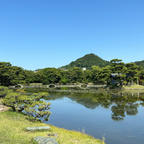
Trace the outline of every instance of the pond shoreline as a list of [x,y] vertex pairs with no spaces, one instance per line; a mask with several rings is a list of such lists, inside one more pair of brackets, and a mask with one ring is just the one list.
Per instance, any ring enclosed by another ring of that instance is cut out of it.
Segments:
[[53,89],[37,88],[27,88],[25,89],[21,89],[29,92],[37,92],[42,91],[40,92],[45,92],[54,93],[52,92],[56,93],[54,92],[59,93],[82,93],[80,94],[85,93],[93,93],[91,94],[100,93],[105,93],[116,94],[129,93],[136,94],[140,93],[144,93],[144,89],[132,89],[134,88],[126,89],[125,88],[119,89],[105,89],[101,88],[92,90],[93,89],[84,89],[78,90],[70,89],[66,90],[58,89]]
[[[53,136],[52,137],[56,138],[59,144],[66,144],[70,142],[72,144],[78,144],[76,143],[83,144],[105,144],[102,140],[96,139],[93,137],[83,133],[81,133],[77,131],[66,130],[66,129],[56,127],[52,125],[46,124],[42,122],[35,121],[35,122],[28,121],[24,115],[20,113],[9,111],[5,111],[0,114],[0,130],[1,128],[0,138],[1,142],[6,144],[15,143],[32,144],[33,142],[33,138],[37,136],[51,137],[50,134],[57,134],[57,137]],[[50,126],[52,130],[50,132],[46,131],[42,131],[32,133],[28,132],[27,132],[23,129],[30,126],[36,127],[39,126]]]

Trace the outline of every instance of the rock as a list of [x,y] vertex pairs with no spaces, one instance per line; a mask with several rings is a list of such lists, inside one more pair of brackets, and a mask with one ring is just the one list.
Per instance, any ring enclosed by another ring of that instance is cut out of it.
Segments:
[[0,111],[3,111],[3,108],[0,108]]
[[51,137],[58,137],[58,134],[53,133],[49,133],[48,136]]
[[40,127],[27,127],[26,130],[29,131],[37,131],[50,130],[50,127],[48,126],[44,126]]
[[8,110],[8,107],[5,106],[0,104],[0,112],[3,112]]
[[36,142],[39,144],[58,144],[55,138],[52,138],[39,136],[37,137],[35,137],[34,140]]

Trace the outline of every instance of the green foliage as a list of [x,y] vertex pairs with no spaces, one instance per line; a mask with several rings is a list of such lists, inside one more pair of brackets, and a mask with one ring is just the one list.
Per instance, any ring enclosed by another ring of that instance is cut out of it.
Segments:
[[139,79],[139,73],[138,66],[134,63],[130,63],[126,64],[127,69],[126,76],[127,83],[129,83],[134,84],[132,83],[136,82],[137,79]]
[[10,90],[6,87],[2,86],[0,86],[0,97],[5,97]]
[[14,66],[10,66],[12,65],[9,63],[4,62],[0,62],[0,85],[8,86],[11,85],[15,85],[19,83],[24,83],[25,79],[25,77],[24,70],[22,68]]
[[[118,59],[114,59],[109,62],[103,60],[97,56],[93,54],[89,54],[81,58],[67,66],[59,69],[53,68],[48,68],[40,69],[35,71],[31,71],[25,70],[19,67],[13,66],[9,63],[1,62],[0,65],[0,85],[7,86],[22,84],[27,85],[31,85],[31,83],[40,83],[44,85],[55,84],[61,84],[65,85],[70,84],[79,84],[81,83],[86,84],[90,83],[97,84],[103,84],[113,88],[117,87],[121,87],[124,85],[128,85],[139,84],[144,85],[144,68],[139,66],[134,63],[128,63],[126,64],[121,61],[123,60]],[[83,69],[83,68],[87,68],[88,69]]]
[[9,92],[5,97],[3,100],[3,104],[7,106],[12,108],[13,110],[14,111],[23,112],[28,115],[28,118],[32,120],[32,119],[34,120],[35,119],[40,120],[41,117],[44,120],[48,120],[50,114],[49,109],[50,103],[45,102],[42,100],[40,99],[46,96],[48,96],[48,93],[43,93],[45,92],[39,93],[35,93],[30,95],[24,94],[26,93]]
[[125,82],[126,77],[126,73],[127,69],[125,65],[122,61],[123,60],[118,59],[114,59],[110,61],[111,65],[110,66],[111,74],[109,78],[108,83],[109,87],[113,88],[118,87],[120,87],[121,88]]
[[80,68],[76,67],[75,67],[69,70],[69,78],[71,83],[81,83],[83,80],[83,72]]
[[11,64],[9,63],[4,62],[0,62],[0,85],[5,85],[6,86],[10,84],[10,80],[11,80],[9,73],[10,75],[10,70]]
[[[27,84],[34,83],[38,81],[39,83],[40,79],[39,81],[40,78],[40,77],[41,76],[37,75],[38,74],[32,71],[24,70],[25,80],[26,85]],[[17,84],[18,84],[18,83],[17,82]]]
[[37,71],[37,76],[38,74],[40,79],[39,82],[43,82],[41,83],[45,84],[58,83],[60,80],[60,71],[58,69],[52,68],[44,68],[46,69],[42,69]]
[[142,85],[144,85],[144,70],[141,70],[139,74],[139,78],[141,86]]

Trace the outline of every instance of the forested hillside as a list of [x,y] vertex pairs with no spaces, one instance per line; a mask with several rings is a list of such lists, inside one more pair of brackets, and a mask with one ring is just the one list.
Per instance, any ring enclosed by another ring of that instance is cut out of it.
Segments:
[[142,61],[136,61],[135,63],[139,66],[140,66],[144,68],[144,60]]
[[80,58],[75,61],[74,61],[67,65],[62,67],[62,68],[69,69],[74,67],[85,68],[89,69],[93,66],[96,66],[103,67],[109,64],[109,62],[104,60],[96,55],[94,54],[89,54],[85,55],[85,56]]

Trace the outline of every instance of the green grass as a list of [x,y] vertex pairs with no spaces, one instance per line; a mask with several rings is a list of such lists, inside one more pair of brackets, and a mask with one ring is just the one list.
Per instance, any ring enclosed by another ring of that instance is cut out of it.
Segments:
[[25,131],[25,128],[28,127],[43,126],[47,126],[46,124],[39,122],[31,122],[26,119],[25,115],[18,113],[10,111],[5,111],[7,112],[1,112],[0,115],[0,144],[32,144],[32,139],[37,136],[47,136],[49,132],[50,133],[54,133],[58,135],[57,140],[59,143],[60,144],[104,144],[104,142],[103,142],[85,134],[79,132],[66,130],[64,129],[55,127],[50,125],[51,129],[52,128],[51,132],[46,131],[36,132],[29,132]]
[[129,86],[124,86],[123,89],[124,92],[129,93],[139,93],[137,92],[141,93],[144,93],[144,86],[140,85],[135,85],[137,84]]
[[144,89],[144,86],[140,85],[135,85],[137,84],[129,86],[124,86],[124,89]]

